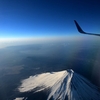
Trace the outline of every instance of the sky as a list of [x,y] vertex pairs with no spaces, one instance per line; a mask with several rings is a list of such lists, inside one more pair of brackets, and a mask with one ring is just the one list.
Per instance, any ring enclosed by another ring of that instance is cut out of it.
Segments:
[[78,20],[77,21],[85,31],[89,32],[100,33],[100,0],[0,0],[0,38],[16,38],[42,37],[46,37],[69,36],[76,36],[80,35],[78,32],[74,23],[74,20]]

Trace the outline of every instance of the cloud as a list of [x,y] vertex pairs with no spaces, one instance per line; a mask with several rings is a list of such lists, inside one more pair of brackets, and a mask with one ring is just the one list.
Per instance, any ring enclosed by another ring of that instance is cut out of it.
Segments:
[[14,99],[15,100],[23,100],[25,98],[23,97]]
[[9,46],[23,45],[33,44],[38,43],[43,43],[56,42],[60,42],[65,41],[63,42],[68,41],[78,41],[76,40],[80,41],[82,38],[83,37],[75,36],[55,36],[51,37],[50,36],[46,37],[28,37],[24,38],[20,37],[21,38],[16,37],[18,38],[0,38],[0,48],[3,48]]

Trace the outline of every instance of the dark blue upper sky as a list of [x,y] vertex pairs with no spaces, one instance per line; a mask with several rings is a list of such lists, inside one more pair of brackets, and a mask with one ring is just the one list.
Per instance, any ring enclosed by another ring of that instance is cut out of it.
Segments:
[[40,36],[38,37],[45,36],[56,36],[75,35],[79,35],[73,21],[75,18],[85,31],[100,33],[100,0],[0,0],[0,37],[25,37]]

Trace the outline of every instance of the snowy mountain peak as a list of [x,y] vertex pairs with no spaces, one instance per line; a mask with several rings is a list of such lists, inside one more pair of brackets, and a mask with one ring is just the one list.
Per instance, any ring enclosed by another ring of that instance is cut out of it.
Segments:
[[99,93],[98,88],[86,79],[80,75],[76,73],[71,69],[68,69],[68,70],[57,72],[47,73],[39,74],[34,76],[30,76],[30,77],[22,81],[22,83],[20,87],[18,88],[20,92],[34,91],[36,92],[44,90],[50,88],[50,92],[47,98],[47,100],[100,100],[100,91]]

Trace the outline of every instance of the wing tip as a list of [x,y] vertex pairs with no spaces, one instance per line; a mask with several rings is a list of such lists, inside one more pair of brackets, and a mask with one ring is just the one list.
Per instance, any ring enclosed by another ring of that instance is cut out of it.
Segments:
[[86,32],[85,33],[75,19],[74,22],[77,28],[78,32],[83,33],[85,34]]

